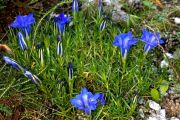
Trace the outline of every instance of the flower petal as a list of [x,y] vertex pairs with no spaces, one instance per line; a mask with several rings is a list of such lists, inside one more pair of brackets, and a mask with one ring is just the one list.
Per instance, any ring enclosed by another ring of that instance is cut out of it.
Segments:
[[82,103],[81,97],[82,96],[78,95],[76,97],[70,100],[71,104],[78,108],[78,109],[83,110],[84,108],[83,101]]

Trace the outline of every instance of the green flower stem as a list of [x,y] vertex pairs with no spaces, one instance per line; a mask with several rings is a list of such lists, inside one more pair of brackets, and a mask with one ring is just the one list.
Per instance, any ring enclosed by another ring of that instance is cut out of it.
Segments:
[[145,64],[145,61],[147,54],[145,53],[140,60],[140,68],[142,71]]
[[104,31],[100,31],[99,35],[100,47],[100,53],[102,57],[103,54],[103,46],[102,33]]
[[126,71],[126,58],[123,58],[122,56],[122,69],[123,75]]
[[27,55],[29,55],[27,50],[23,51],[24,53],[24,57],[27,61],[29,58],[29,56]]
[[77,16],[78,15],[77,12],[73,12],[73,23],[75,27],[75,47],[77,48],[79,45],[79,30],[78,25],[79,27]]
[[72,97],[73,91],[73,86],[74,80],[73,79],[69,79],[68,82],[69,86],[70,98]]

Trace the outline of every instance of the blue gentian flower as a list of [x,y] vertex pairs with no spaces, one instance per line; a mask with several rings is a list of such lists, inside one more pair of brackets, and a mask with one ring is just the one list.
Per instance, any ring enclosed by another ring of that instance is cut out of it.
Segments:
[[35,21],[35,20],[32,13],[29,14],[24,16],[22,16],[20,15],[16,17],[15,21],[14,21],[9,25],[12,27],[16,28],[20,28],[25,36],[27,32],[29,34],[30,34],[31,28],[31,23],[32,25]]
[[21,70],[22,68],[16,61],[12,59],[7,56],[3,56],[3,61],[4,59],[5,63],[18,70]]
[[72,7],[72,11],[74,12],[78,12],[79,7],[78,4],[78,0],[73,0]]
[[63,51],[62,44],[62,40],[60,35],[58,35],[58,39],[57,50],[57,55],[61,55],[62,57]]
[[24,76],[30,79],[31,79],[32,82],[38,85],[39,83],[40,85],[41,81],[37,76],[32,74],[31,72],[26,70],[25,68],[24,70]]
[[70,18],[68,16],[63,13],[62,13],[60,14],[58,15],[60,16],[55,17],[55,21],[57,26],[60,33],[63,34],[65,30],[65,26],[69,21],[70,23]]
[[160,44],[163,44],[164,42],[161,38],[160,34],[161,33],[157,32],[155,34],[151,32],[147,31],[149,30],[144,29],[143,32],[141,39],[142,41],[146,43],[144,49],[146,55],[151,49],[152,49]]
[[69,79],[72,80],[73,78],[73,64],[71,63],[68,64],[68,69]]
[[18,43],[21,49],[24,50],[28,49],[27,45],[21,32],[18,32]]
[[130,47],[138,42],[138,40],[132,37],[132,32],[127,32],[129,33],[124,33],[120,34],[115,37],[115,42],[114,40],[113,45],[118,46],[120,48],[122,57],[125,59],[126,59],[128,51],[129,51]]
[[99,93],[94,94],[94,96],[91,92],[87,92],[89,91],[85,88],[82,88],[82,89],[79,95],[76,95],[76,97],[70,100],[71,104],[73,105],[80,110],[84,110],[87,115],[90,115],[91,114],[91,110],[95,110],[98,105],[98,103],[100,95]]

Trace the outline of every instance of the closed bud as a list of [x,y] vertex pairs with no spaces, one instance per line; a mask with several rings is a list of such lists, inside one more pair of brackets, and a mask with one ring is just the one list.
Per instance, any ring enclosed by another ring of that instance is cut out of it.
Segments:
[[73,0],[72,7],[72,11],[74,12],[78,12],[78,8],[79,10],[78,6],[79,8],[78,1],[79,0]]
[[73,64],[71,63],[68,64],[68,69],[69,79],[72,80],[73,78]]
[[27,45],[21,32],[18,32],[18,43],[21,49],[24,50],[28,49]]
[[42,83],[40,79],[35,75],[33,75],[29,70],[28,72],[25,68],[24,72],[24,76],[30,79],[31,79],[32,82],[36,84],[37,84],[37,85]]

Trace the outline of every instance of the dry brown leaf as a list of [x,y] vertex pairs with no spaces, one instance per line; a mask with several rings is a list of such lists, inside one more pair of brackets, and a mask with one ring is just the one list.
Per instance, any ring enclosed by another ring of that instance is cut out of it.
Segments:
[[164,8],[164,6],[161,1],[162,0],[153,0],[153,3],[158,6],[162,9]]

